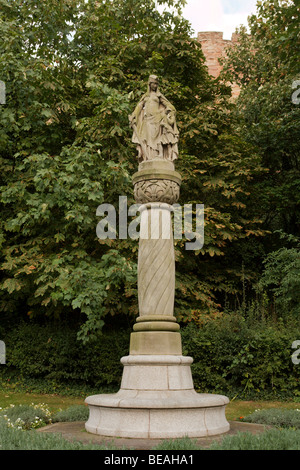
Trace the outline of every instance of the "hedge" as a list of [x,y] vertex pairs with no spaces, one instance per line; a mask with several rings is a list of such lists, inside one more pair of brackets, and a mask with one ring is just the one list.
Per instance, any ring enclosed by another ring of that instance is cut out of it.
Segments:
[[231,397],[237,395],[244,398],[289,398],[300,399],[300,365],[293,364],[291,356],[294,351],[292,347],[292,342],[300,338],[300,327],[296,328],[292,325],[284,327],[283,325],[262,322],[250,325],[242,318],[238,316],[228,316],[215,321],[210,321],[200,329],[190,325],[182,331],[183,350],[184,354],[192,356],[194,360],[192,369],[195,388],[202,392],[210,392],[225,393]]
[[2,371],[2,379],[18,376],[31,384],[41,380],[45,381],[44,390],[58,389],[61,384],[81,388],[85,386],[92,388],[115,388],[119,385],[122,372],[121,357],[128,354],[129,331],[122,330],[118,332],[103,334],[98,341],[85,344],[77,340],[77,330],[65,326],[61,327],[51,324],[43,325],[22,323],[7,333],[4,339],[6,346],[6,366],[0,368],[0,374]]
[[[193,357],[192,371],[195,389],[199,392],[223,393],[232,398],[237,395],[241,398],[286,398],[299,399],[300,393],[299,383],[300,373],[300,365],[292,364],[292,342],[300,339],[300,328],[261,322],[251,326],[242,318],[237,315],[227,316],[208,322],[199,327],[191,324],[181,329],[183,348],[183,354]],[[108,388],[117,390],[120,385],[122,373],[121,357],[128,354],[130,330],[122,329],[103,334],[97,342],[84,345],[76,339],[77,332],[69,326],[58,327],[52,324],[40,325],[31,322],[21,324],[7,332],[2,339],[6,342],[7,364],[0,367],[0,373],[4,382],[10,377],[22,377],[24,381],[42,380],[45,384],[71,386],[95,388],[101,390]]]

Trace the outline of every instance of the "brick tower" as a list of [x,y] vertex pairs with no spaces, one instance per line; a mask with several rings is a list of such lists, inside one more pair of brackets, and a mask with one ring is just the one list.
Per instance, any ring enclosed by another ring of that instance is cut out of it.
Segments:
[[[231,46],[236,44],[238,41],[238,36],[236,33],[232,34],[231,40],[227,40],[223,39],[223,32],[199,32],[197,38],[198,42],[201,42],[202,50],[206,59],[206,65],[207,65],[209,74],[216,78],[218,77],[222,69],[222,67],[219,62],[218,59],[226,56],[226,49]],[[238,85],[232,84],[233,97],[238,97],[240,90]]]

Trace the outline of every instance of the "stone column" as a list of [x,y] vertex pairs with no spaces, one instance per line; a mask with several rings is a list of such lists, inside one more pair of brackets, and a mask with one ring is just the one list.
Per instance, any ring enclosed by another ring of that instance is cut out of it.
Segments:
[[130,340],[129,355],[122,358],[123,371],[120,389],[116,394],[102,394],[88,397],[86,401],[90,410],[90,415],[86,425],[86,431],[106,436],[136,438],[157,438],[200,437],[225,433],[230,429],[225,416],[225,406],[229,401],[227,397],[219,395],[195,393],[191,370],[193,359],[182,355],[180,328],[174,315],[175,275],[175,261],[171,219],[172,213],[172,205],[178,201],[181,181],[180,174],[175,171],[173,160],[177,158],[177,142],[178,132],[175,123],[175,109],[157,89],[157,77],[150,76],[148,93],[143,97],[130,119],[134,132],[133,140],[138,146],[139,167],[133,178],[135,200],[140,206],[141,217],[138,262],[138,292],[139,314],[134,325]]
[[141,219],[138,261],[138,290],[139,314],[131,332],[129,355],[122,358],[123,372],[120,390],[115,394],[106,394],[91,396],[86,399],[90,410],[90,415],[86,427],[86,431],[106,436],[136,438],[173,438],[186,436],[200,437],[224,433],[229,430],[229,425],[225,417],[225,407],[229,400],[222,395],[198,394],[194,389],[191,371],[192,358],[183,356],[181,342],[180,327],[174,315],[175,275],[175,263],[172,224],[172,204],[178,201],[181,177],[175,170],[172,162],[160,160],[142,162],[139,166],[139,171],[133,175],[134,191],[136,202],[140,204]]
[[174,171],[174,164],[168,161],[156,160],[140,164],[139,170],[133,177],[134,191],[136,202],[141,204],[140,210],[141,215],[138,263],[138,286],[139,316],[133,328],[134,332],[131,334],[130,351],[131,355],[148,354],[181,354],[181,337],[174,313],[175,279],[175,261],[172,222],[172,204],[178,201],[181,179],[180,174]]

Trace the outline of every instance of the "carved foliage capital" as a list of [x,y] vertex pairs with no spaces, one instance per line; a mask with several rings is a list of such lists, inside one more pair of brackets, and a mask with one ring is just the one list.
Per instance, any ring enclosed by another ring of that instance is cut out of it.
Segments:
[[134,185],[134,196],[137,203],[143,204],[153,202],[163,202],[171,205],[177,202],[179,198],[180,192],[180,185],[175,181],[170,180],[166,179],[149,179],[136,182]]

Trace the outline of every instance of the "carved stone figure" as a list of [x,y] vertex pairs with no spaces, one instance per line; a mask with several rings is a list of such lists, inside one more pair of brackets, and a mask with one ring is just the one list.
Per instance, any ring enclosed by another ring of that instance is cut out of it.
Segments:
[[158,159],[164,159],[172,162],[178,158],[178,140],[179,134],[176,122],[176,112],[175,108],[160,92],[158,86],[158,77],[154,75],[150,75],[148,83],[148,88],[147,93],[143,96],[133,112],[129,117],[129,119],[133,132],[132,142],[137,145],[138,155],[138,161],[141,162]]

